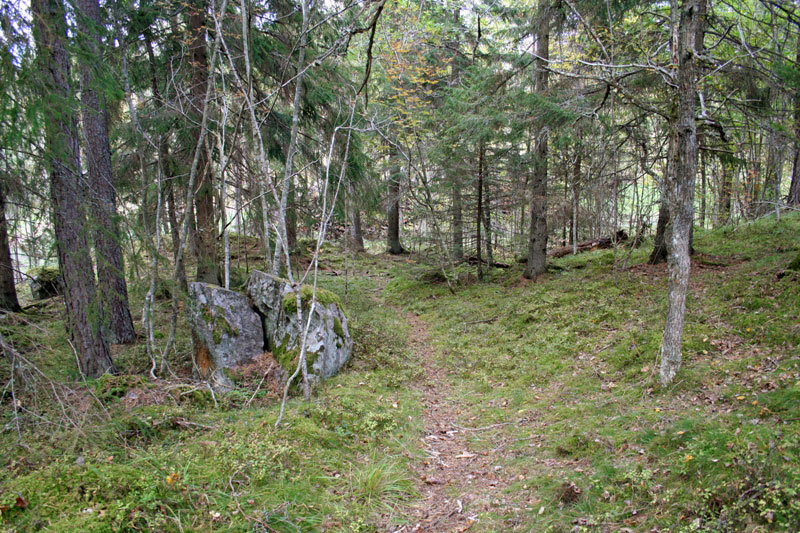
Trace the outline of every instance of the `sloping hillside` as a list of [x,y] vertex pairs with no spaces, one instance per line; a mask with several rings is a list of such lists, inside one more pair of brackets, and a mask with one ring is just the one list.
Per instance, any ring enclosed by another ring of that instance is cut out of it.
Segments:
[[146,377],[147,359],[140,347],[116,355],[132,373],[83,382],[70,375],[75,361],[63,337],[59,302],[4,319],[2,330],[21,355],[16,389],[3,391],[3,473],[0,482],[0,525],[10,530],[93,531],[121,530],[362,531],[509,531],[792,530],[800,524],[800,273],[786,268],[799,251],[800,217],[786,217],[778,224],[769,218],[735,229],[697,234],[683,367],[674,387],[659,386],[656,361],[665,312],[666,268],[644,265],[648,249],[617,250],[617,271],[613,249],[555,259],[550,271],[535,282],[524,280],[519,269],[493,270],[488,281],[477,284],[466,272],[453,295],[432,266],[411,257],[347,256],[332,248],[326,252],[321,283],[347,302],[357,349],[347,371],[316,388],[311,402],[291,399],[283,427],[276,429],[277,395],[256,367],[242,376],[237,391],[220,397],[185,379],[153,382]]

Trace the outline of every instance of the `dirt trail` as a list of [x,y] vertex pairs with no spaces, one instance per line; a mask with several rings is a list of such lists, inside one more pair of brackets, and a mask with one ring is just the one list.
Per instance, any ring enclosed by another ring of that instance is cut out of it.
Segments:
[[426,379],[420,386],[424,396],[424,422],[423,449],[428,456],[414,467],[422,500],[410,510],[410,525],[399,528],[394,532],[442,532],[465,531],[473,525],[479,512],[494,504],[494,495],[499,494],[502,482],[496,475],[492,455],[470,449],[469,436],[475,430],[458,426],[460,409],[452,398],[446,371],[436,359],[436,353],[432,347],[426,325],[414,315],[409,312],[406,316],[410,327],[410,347],[416,353],[425,372]]

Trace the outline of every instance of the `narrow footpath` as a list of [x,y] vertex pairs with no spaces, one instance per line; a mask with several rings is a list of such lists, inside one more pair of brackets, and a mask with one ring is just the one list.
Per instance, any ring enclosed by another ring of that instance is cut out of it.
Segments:
[[478,518],[478,513],[495,502],[495,495],[502,491],[501,482],[494,474],[493,457],[488,453],[471,450],[469,438],[474,429],[460,427],[458,423],[461,412],[457,403],[453,401],[446,369],[438,361],[425,324],[415,314],[407,313],[406,317],[410,327],[410,345],[423,368],[426,378],[419,386],[423,394],[424,414],[424,434],[422,438],[422,448],[427,457],[414,465],[421,501],[410,509],[410,525],[396,529],[394,533],[409,532],[460,532],[469,530]]

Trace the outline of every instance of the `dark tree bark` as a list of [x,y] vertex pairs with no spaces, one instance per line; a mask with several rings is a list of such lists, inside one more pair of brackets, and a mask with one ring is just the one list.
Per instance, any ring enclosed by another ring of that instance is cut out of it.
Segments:
[[[217,252],[217,234],[218,230],[215,220],[214,195],[209,155],[204,144],[201,149],[197,173],[197,192],[195,196],[195,214],[197,226],[196,240],[197,266],[196,280],[214,284],[219,284],[219,264]],[[191,59],[192,71],[190,94],[192,110],[197,126],[194,137],[199,140],[201,136],[200,126],[208,83],[208,65],[206,45],[206,0],[196,0],[190,4],[189,20],[190,46],[189,50]]]
[[32,7],[35,39],[40,72],[42,76],[41,95],[45,108],[45,121],[46,163],[50,176],[50,191],[57,248],[63,283],[67,329],[79,354],[80,371],[86,376],[95,377],[114,369],[106,340],[101,333],[102,310],[97,301],[94,272],[89,249],[86,215],[83,209],[86,204],[85,191],[80,182],[80,158],[75,104],[76,98],[70,85],[70,62],[65,45],[66,27],[64,8],[60,0],[33,0]]
[[129,307],[122,252],[116,212],[116,194],[112,169],[106,105],[103,97],[98,90],[98,78],[95,72],[95,65],[103,63],[100,57],[101,40],[98,30],[102,25],[100,8],[97,0],[80,0],[76,3],[80,11],[77,17],[78,25],[83,37],[85,58],[81,63],[81,88],[82,114],[91,204],[90,218],[93,223],[93,228],[100,297],[107,322],[109,342],[126,344],[135,343],[136,335]]
[[653,249],[647,262],[652,265],[663,263],[667,260],[667,229],[670,219],[669,209],[667,203],[667,199],[662,197],[659,206],[659,211]]
[[[690,273],[690,245],[694,211],[694,194],[698,157],[697,131],[695,118],[697,93],[696,88],[697,60],[695,48],[702,39],[705,19],[705,0],[684,0],[681,4],[677,56],[677,89],[678,113],[671,125],[676,144],[676,156],[673,166],[673,172],[668,173],[666,188],[672,220],[669,235],[668,265],[669,269],[667,318],[661,348],[660,378],[663,385],[671,383],[679,371],[682,361],[681,348]],[[672,8],[677,10],[677,0],[673,0]]]
[[[546,218],[547,212],[547,177],[548,135],[546,126],[540,127],[535,142],[535,154],[533,174],[529,184],[530,204],[530,230],[528,248],[528,259],[523,276],[530,279],[545,272],[546,266],[547,224]],[[548,84],[547,60],[549,59],[549,40],[550,18],[549,8],[545,8],[538,24],[536,41],[537,67],[535,78],[535,90],[539,93],[545,92]]]
[[4,187],[0,183],[0,309],[10,311],[20,311],[20,306],[18,300],[15,286],[14,269],[10,251],[7,220],[5,215],[6,207],[6,203]]
[[492,243],[491,220],[491,203],[489,181],[485,175],[485,145],[482,141],[479,148],[480,152],[481,169],[483,188],[483,198],[484,208],[482,209],[484,229],[486,234],[484,240],[487,260],[489,265],[494,264]]
[[[793,161],[793,167],[789,193],[787,199],[787,203],[791,206],[800,206],[800,90],[797,90],[794,97],[794,133],[795,135]],[[800,65],[800,33],[798,37],[796,56],[796,60]]]
[[355,196],[355,191],[352,183],[348,179],[347,184],[349,215],[351,224],[349,230],[349,245],[355,252],[362,252],[365,250],[363,238],[361,216]]
[[718,218],[717,223],[721,225],[729,223],[731,219],[732,202],[733,179],[736,169],[735,158],[732,145],[730,147],[730,153],[720,153],[721,179],[718,210]]
[[[392,254],[401,254],[405,252],[400,241],[400,224],[399,220],[400,208],[400,189],[401,171],[400,166],[396,161],[392,161],[392,165],[388,182],[388,199],[387,220],[388,226],[387,239],[388,251]],[[392,151],[391,157],[397,155]]]
[[463,204],[461,190],[461,184],[459,179],[455,178],[453,185],[453,203],[452,207],[453,227],[453,254],[454,260],[459,261],[463,260],[464,256],[463,215]]
[[476,241],[477,263],[477,277],[479,280],[483,279],[482,242],[481,232],[483,204],[483,147],[482,143],[479,149],[477,176],[477,203],[476,226]]

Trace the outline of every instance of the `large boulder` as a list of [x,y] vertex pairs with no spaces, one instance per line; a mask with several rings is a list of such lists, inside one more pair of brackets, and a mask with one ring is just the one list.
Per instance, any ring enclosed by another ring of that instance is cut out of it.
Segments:
[[59,268],[49,267],[42,267],[32,269],[27,272],[29,286],[33,300],[41,300],[62,294],[61,276]]
[[[306,324],[312,301],[313,287],[305,285],[300,289],[301,299],[302,319],[298,321],[296,292],[286,280],[258,271],[252,271],[248,283],[247,292],[252,304],[263,315],[267,346],[281,366],[291,374],[295,371],[299,356],[302,331]],[[353,341],[349,332],[347,318],[336,295],[324,289],[316,288],[316,299],[307,335],[306,349],[309,377],[314,382],[334,375],[349,359],[352,353]]]
[[225,370],[250,361],[264,352],[264,338],[261,317],[253,308],[245,295],[206,283],[194,282],[189,283],[190,319],[195,348],[195,361],[201,377],[212,382],[213,386],[219,390],[228,390],[234,386]]

